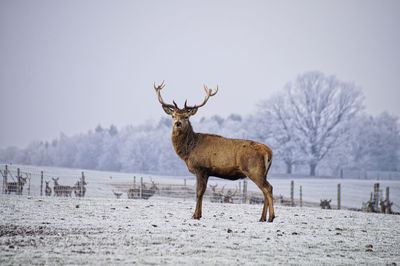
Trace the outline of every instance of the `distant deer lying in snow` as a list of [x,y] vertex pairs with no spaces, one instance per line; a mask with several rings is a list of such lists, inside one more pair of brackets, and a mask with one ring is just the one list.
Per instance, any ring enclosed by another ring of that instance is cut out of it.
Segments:
[[238,188],[236,186],[236,190],[233,192],[230,190],[227,191],[227,193],[224,193],[224,190],[225,184],[222,188],[221,192],[220,193],[223,198],[223,203],[233,203],[233,198],[234,196],[237,192]]
[[210,200],[211,202],[222,203],[222,198],[221,194],[216,192],[216,188],[218,185],[216,184],[214,185],[209,185],[210,189],[211,187]]
[[159,190],[157,186],[153,180],[151,180],[152,184],[150,188],[148,190],[144,184],[143,183],[142,190],[142,195],[140,198],[140,188],[132,188],[128,190],[127,195],[129,199],[137,199],[141,198],[144,199],[148,199],[154,195]]

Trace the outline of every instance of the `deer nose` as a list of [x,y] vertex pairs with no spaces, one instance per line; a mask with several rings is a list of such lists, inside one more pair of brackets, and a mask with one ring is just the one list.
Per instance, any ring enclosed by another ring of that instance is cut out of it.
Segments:
[[175,123],[176,128],[177,127],[179,127],[183,124],[182,123],[178,121],[178,122]]

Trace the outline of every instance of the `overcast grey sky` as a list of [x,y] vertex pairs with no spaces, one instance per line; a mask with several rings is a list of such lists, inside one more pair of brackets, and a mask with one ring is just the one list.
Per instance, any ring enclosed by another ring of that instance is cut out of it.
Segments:
[[305,71],[318,70],[328,75],[336,75],[340,80],[353,82],[363,88],[367,112],[374,115],[386,110],[400,116],[400,1],[231,1],[113,1],[85,0],[59,1],[1,0],[0,8],[0,148],[12,145],[23,147],[33,140],[53,140],[62,132],[69,135],[85,132],[99,124],[107,127],[114,123],[117,127],[157,120],[164,115],[151,84],[166,80],[163,96],[165,101],[176,100],[180,106],[187,97],[189,104],[200,103],[204,97],[203,82],[212,88],[219,84],[220,91],[198,112],[197,117],[235,113],[246,115],[253,112],[259,100],[267,98]]

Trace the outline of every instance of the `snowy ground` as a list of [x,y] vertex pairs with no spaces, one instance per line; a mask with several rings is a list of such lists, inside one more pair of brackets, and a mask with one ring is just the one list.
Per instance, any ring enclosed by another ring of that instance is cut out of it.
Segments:
[[194,209],[194,201],[155,197],[148,200],[137,200],[102,198],[55,198],[0,195],[0,265],[16,265],[45,264],[50,265],[69,264],[78,265],[82,264],[109,265],[121,264],[214,265],[276,265],[301,264],[305,265],[344,264],[400,265],[400,216],[356,212],[344,210],[319,210],[321,209],[276,206],[276,220],[272,223],[261,223],[257,222],[261,213],[261,205],[203,203],[203,218],[199,221],[190,219]]

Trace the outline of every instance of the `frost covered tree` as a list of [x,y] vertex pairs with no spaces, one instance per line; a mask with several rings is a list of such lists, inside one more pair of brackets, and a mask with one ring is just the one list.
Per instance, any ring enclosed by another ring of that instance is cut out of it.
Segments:
[[288,175],[292,173],[294,165],[301,163],[304,158],[302,158],[299,146],[296,142],[291,130],[292,119],[286,111],[289,107],[284,104],[287,104],[283,95],[278,95],[262,102],[259,106],[261,109],[258,116],[259,124],[262,125],[258,132],[262,132],[261,135],[268,136],[266,143],[272,147],[276,159],[284,163],[285,167],[285,171]]
[[385,112],[376,117],[368,119],[369,125],[368,123],[369,132],[361,134],[366,134],[367,148],[365,148],[367,156],[365,168],[373,170],[394,171],[400,170],[400,160],[399,156],[400,144],[400,130],[398,121],[398,117],[389,114]]
[[280,152],[288,166],[298,161],[307,163],[309,167],[309,174],[315,177],[317,167],[320,161],[324,159],[345,132],[350,129],[346,126],[363,107],[363,96],[360,90],[354,84],[340,81],[335,76],[326,76],[322,73],[318,72],[306,72],[298,77],[293,83],[288,83],[282,92],[263,105],[264,111],[269,112],[277,123],[276,141],[281,145]]
[[112,124],[109,129],[109,130],[105,131],[103,135],[103,139],[101,142],[101,151],[98,156],[97,163],[97,169],[102,170],[116,171],[120,171],[121,167],[119,159],[120,158],[119,149],[118,145],[119,145],[119,137],[117,128]]

